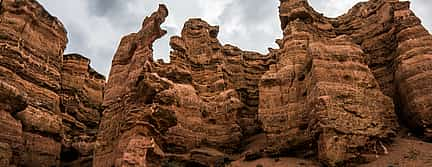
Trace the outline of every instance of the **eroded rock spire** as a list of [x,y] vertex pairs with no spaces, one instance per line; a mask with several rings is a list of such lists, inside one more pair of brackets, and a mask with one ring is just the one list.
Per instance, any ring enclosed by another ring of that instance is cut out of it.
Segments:
[[[431,63],[432,37],[409,8],[409,2],[400,2],[396,0],[373,0],[359,3],[345,14],[336,18],[328,18],[317,12],[304,0],[282,0],[279,8],[283,38],[278,40],[279,49],[270,49],[267,55],[242,50],[234,46],[221,44],[217,38],[219,28],[197,18],[187,20],[180,35],[171,37],[170,63],[153,60],[153,42],[167,33],[160,27],[168,15],[168,9],[162,4],[151,16],[145,18],[139,31],[128,35],[123,38],[113,60],[110,76],[105,88],[105,78],[90,67],[90,60],[78,54],[62,55],[67,41],[66,32],[60,22],[49,14],[35,1],[22,1],[4,0],[0,16],[0,144],[0,166],[93,166],[97,167],[116,166],[282,166],[302,164],[309,166],[347,166],[365,163],[369,166],[380,166],[397,162],[400,166],[425,165],[432,146],[409,135],[404,131],[412,131],[418,139],[431,140],[432,129],[431,98]],[[415,159],[408,158],[398,151],[410,152],[407,147],[416,147]]]

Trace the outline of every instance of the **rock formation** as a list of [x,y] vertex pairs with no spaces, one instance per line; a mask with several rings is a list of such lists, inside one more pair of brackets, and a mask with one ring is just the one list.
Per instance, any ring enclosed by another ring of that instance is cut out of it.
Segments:
[[[132,166],[147,163],[158,165],[169,163],[173,161],[181,161],[185,164],[197,164],[211,165],[220,160],[222,165],[229,154],[237,152],[244,139],[260,131],[259,123],[256,117],[258,108],[258,85],[260,77],[268,68],[271,58],[252,52],[244,52],[237,48],[229,45],[222,46],[216,38],[218,33],[218,27],[210,25],[200,19],[192,19],[186,22],[180,37],[176,36],[172,37],[170,43],[173,49],[171,56],[171,63],[155,63],[152,59],[152,42],[158,37],[165,35],[165,31],[158,28],[168,14],[166,7],[162,5],[151,17],[146,18],[140,31],[124,37],[114,58],[109,81],[107,85],[104,103],[106,107],[99,131],[100,148],[96,150],[94,166],[128,165]],[[147,162],[146,156],[150,157],[154,156],[166,158],[159,162]],[[136,147],[137,143],[143,146]],[[188,161],[195,158],[197,161]]]
[[89,66],[90,60],[78,54],[63,55],[63,67],[61,73],[61,82],[62,88],[61,92],[62,122],[63,133],[62,136],[62,151],[61,158],[62,166],[74,166],[78,167],[83,166],[92,166],[93,151],[96,145],[96,136],[101,117],[103,94],[105,82],[105,77],[95,71]]
[[[260,88],[260,104],[259,117],[263,124],[263,128],[267,136],[270,151],[282,152],[309,146],[317,150],[319,160],[329,166],[339,166],[348,161],[363,159],[362,153],[368,152],[379,143],[387,140],[394,136],[398,125],[392,99],[382,93],[379,85],[372,72],[368,67],[367,56],[362,49],[349,34],[339,34],[337,24],[340,19],[331,20],[324,18],[310,8],[305,1],[281,1],[280,13],[284,37],[279,43],[281,48],[273,53],[277,55],[278,62],[262,77]],[[390,4],[377,4],[371,2],[365,4],[366,8],[376,5],[389,8]]]
[[[104,77],[89,68],[89,60],[78,55],[62,55],[67,43],[66,32],[62,24],[58,20],[47,13],[40,4],[35,1],[25,1],[3,0],[1,5],[0,24],[0,45],[1,49],[0,62],[0,160],[0,166],[57,166],[74,161],[83,161],[74,166],[82,166],[86,163],[91,167],[93,144],[95,137],[100,118],[103,88],[105,81]],[[70,155],[71,150],[77,151],[74,155]]]
[[[191,19],[186,22],[180,36],[171,37],[171,63],[153,62],[151,43],[166,32],[159,28],[168,13],[166,7],[160,6],[159,10],[145,20],[141,30],[124,38],[114,58],[104,102],[106,108],[98,134],[100,143],[95,155],[94,166],[189,166],[222,166],[242,157],[247,160],[267,156],[284,156],[292,154],[308,156],[316,154],[320,163],[330,166],[337,166],[368,162],[374,159],[374,155],[387,152],[386,145],[397,135],[399,125],[397,115],[407,118],[405,122],[413,129],[429,137],[429,109],[428,78],[428,53],[431,47],[427,41],[431,37],[409,9],[409,2],[375,0],[358,4],[346,14],[337,18],[327,18],[316,12],[303,0],[282,0],[280,7],[281,27],[284,33],[284,38],[277,41],[281,49],[270,49],[267,55],[245,51],[229,45],[222,46],[217,39],[218,27],[210,25],[199,19]],[[425,38],[425,43],[414,38]],[[406,79],[414,79],[422,81],[412,82]],[[418,93],[414,87],[423,88]]]
[[[160,26],[168,15],[168,8],[162,4],[151,16],[145,18],[141,30],[123,37],[113,60],[109,80],[105,86],[105,78],[89,67],[90,60],[78,54],[62,55],[67,41],[65,29],[58,20],[50,15],[34,0],[24,1],[5,0],[1,5],[0,22],[0,128],[0,166],[92,166],[96,167],[119,166],[289,166],[295,165],[312,166],[352,166],[362,164],[377,166],[387,165],[396,157],[398,165],[432,166],[432,152],[428,150],[432,144],[417,140],[432,141],[432,37],[409,8],[409,2],[400,2],[396,0],[372,0],[355,5],[348,13],[336,18],[327,18],[310,7],[306,0],[280,0],[279,11],[283,38],[276,41],[280,48],[269,50],[268,54],[244,51],[234,46],[221,44],[217,38],[220,27],[211,25],[200,19],[194,18],[187,20],[180,35],[171,37],[170,63],[153,60],[153,42],[167,33]],[[405,134],[406,129],[410,130],[416,137]],[[409,146],[424,147],[413,151]]]

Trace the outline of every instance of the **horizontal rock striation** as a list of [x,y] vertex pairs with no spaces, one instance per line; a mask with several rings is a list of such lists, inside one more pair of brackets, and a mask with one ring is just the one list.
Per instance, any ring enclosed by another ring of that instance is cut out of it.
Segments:
[[61,23],[34,0],[23,1],[2,0],[0,6],[0,166],[93,166],[97,167],[124,166],[257,166],[288,166],[306,164],[312,166],[353,166],[361,164],[383,164],[391,156],[400,157],[404,151],[408,154],[402,164],[408,164],[412,161],[427,161],[426,153],[419,153],[405,148],[408,144],[391,145],[394,140],[427,145],[428,143],[405,139],[400,129],[406,127],[418,137],[427,141],[432,140],[432,58],[432,37],[409,8],[409,2],[394,0],[373,0],[359,3],[345,14],[336,18],[328,18],[317,12],[304,0],[280,0],[279,14],[284,37],[276,41],[279,49],[271,49],[265,55],[222,44],[217,39],[219,28],[197,18],[192,18],[186,21],[180,35],[170,37],[170,62],[154,61],[152,44],[167,32],[160,28],[168,15],[167,7],[162,5],[150,16],[145,18],[139,31],[123,37],[114,57],[108,82],[90,66],[90,60],[79,54],[62,55],[67,42],[66,31]]
[[422,26],[420,21],[409,8],[409,2],[405,2],[397,5],[395,7],[394,19],[397,24],[396,33],[397,46],[396,51],[396,57],[394,61],[395,73],[394,72],[397,95],[395,96],[400,107],[398,112],[410,128],[414,129],[427,140],[432,141],[432,81],[432,35]]
[[98,73],[89,66],[90,60],[78,54],[63,55],[63,63],[61,79],[62,92],[61,90],[62,124],[63,131],[62,138],[62,147],[61,158],[62,166],[92,166],[93,151],[96,146],[96,136],[101,118],[103,95],[105,81],[105,77]]
[[[167,15],[165,6],[160,6],[159,10],[146,19],[143,24],[143,28],[138,32],[125,37],[122,41],[113,61],[113,66],[106,91],[104,103],[107,108],[104,113],[99,136],[101,146],[96,153],[95,166],[126,165],[137,165],[142,163],[150,165],[160,165],[174,161],[190,164],[212,165],[219,160],[223,164],[223,159],[240,150],[235,149],[242,146],[242,140],[261,131],[260,125],[257,118],[258,102],[258,82],[261,75],[267,70],[272,58],[253,52],[245,52],[231,45],[222,46],[216,38],[218,33],[218,27],[210,25],[200,19],[190,19],[185,24],[181,36],[175,36],[171,38],[170,44],[173,49],[171,56],[171,63],[153,62],[151,44],[157,37],[164,35],[165,31],[157,29]],[[143,155],[166,157],[162,162],[142,161],[147,160]],[[129,149],[134,142],[153,143],[139,151],[137,147]],[[138,152],[146,153],[139,156]]]
[[[394,136],[398,125],[394,109],[393,100],[382,93],[379,85],[368,65],[367,56],[361,47],[355,43],[356,39],[348,34],[343,34],[336,26],[340,26],[340,19],[344,22],[343,17],[335,19],[325,18],[315,12],[305,1],[281,1],[280,13],[284,37],[280,43],[281,49],[276,52],[279,62],[268,72],[263,77],[260,88],[260,106],[259,115],[266,133],[270,152],[286,152],[307,147],[317,148],[318,157],[322,163],[331,166],[339,166],[352,161],[365,158],[362,154],[372,152],[368,148],[376,147],[377,143],[383,142]],[[373,1],[365,6],[374,6]]]
[[[94,157],[93,166],[146,166],[148,157],[159,157],[161,151],[155,142],[161,133],[165,131],[176,123],[176,118],[170,110],[160,108],[152,104],[152,98],[156,93],[167,89],[173,86],[172,82],[163,79],[151,71],[153,66],[152,51],[152,43],[167,32],[159,28],[168,14],[166,7],[161,5],[157,11],[145,19],[139,32],[130,34],[122,39],[119,47],[114,57],[108,83],[104,92],[103,106],[105,107],[99,129],[97,139],[98,145],[95,151]],[[156,162],[159,158],[153,158]]]
[[[427,94],[416,94],[410,86],[428,82],[427,67],[427,43],[414,43],[416,35],[405,33],[418,30],[419,36],[427,40],[430,36],[409,9],[409,2],[377,0],[359,3],[346,14],[336,18],[327,18],[314,11],[305,0],[282,0],[279,8],[283,38],[277,41],[280,49],[270,49],[267,55],[242,50],[232,45],[221,45],[217,38],[219,27],[210,25],[201,19],[189,19],[184,25],[181,35],[171,37],[171,63],[153,62],[151,43],[166,32],[159,28],[168,13],[164,6],[145,20],[142,29],[137,33],[124,37],[115,56],[104,103],[106,107],[98,139],[103,144],[96,152],[94,166],[170,166],[220,166],[241,158],[252,160],[265,156],[316,155],[321,163],[328,166],[337,166],[368,162],[374,159],[373,155],[387,152],[383,144],[389,143],[397,134],[399,126],[397,115],[404,117],[409,125],[428,136]],[[405,52],[410,52],[411,58],[417,55],[426,61],[404,60],[418,65],[405,67],[400,57],[404,57]],[[411,76],[423,80],[418,82],[404,81]],[[134,147],[139,142],[143,147]],[[409,110],[415,106],[420,109]],[[409,39],[409,44],[402,42]],[[428,86],[423,84],[425,91]]]
[[[25,1],[3,0],[1,4],[0,17],[0,124],[1,130],[0,135],[0,153],[1,161],[0,166],[57,166],[64,165],[65,151],[75,144],[78,151],[86,150],[85,154],[79,152],[78,157],[86,157],[91,166],[92,146],[84,146],[79,142],[86,142],[82,135],[87,131],[93,131],[87,135],[94,143],[97,128],[99,123],[104,82],[104,77],[89,68],[89,60],[81,57],[73,58],[75,56],[62,56],[67,43],[66,32],[62,24],[54,17],[48,14],[40,4],[33,0]],[[77,126],[72,127],[68,121],[72,119]],[[76,101],[71,100],[71,96]]]
[[[11,165],[57,166],[60,162],[61,141],[60,134],[62,133],[61,122],[60,97],[58,93],[60,92],[61,70],[62,54],[67,42],[66,33],[61,23],[55,18],[51,16],[35,1],[23,1],[3,0],[1,9],[0,44],[1,48],[0,67],[0,80],[2,87],[6,89],[6,97],[2,96],[2,103],[6,103],[6,108],[14,109],[11,111],[2,111],[2,127],[12,130],[0,132],[2,137],[1,141],[9,145],[13,151]],[[9,100],[15,104],[20,106],[10,106]],[[8,95],[7,91],[13,93]]]

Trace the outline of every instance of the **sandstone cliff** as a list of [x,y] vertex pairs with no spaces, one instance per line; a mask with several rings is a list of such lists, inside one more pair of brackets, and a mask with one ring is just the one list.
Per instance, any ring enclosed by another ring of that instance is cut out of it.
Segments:
[[220,27],[211,25],[200,19],[194,18],[187,20],[180,35],[171,37],[170,63],[153,60],[153,42],[167,33],[160,26],[168,15],[168,8],[162,4],[151,16],[145,18],[139,31],[123,37],[114,57],[108,82],[105,86],[105,78],[90,67],[90,60],[78,54],[62,55],[67,42],[65,29],[57,19],[51,16],[34,0],[24,1],[5,0],[0,5],[0,166],[93,166],[97,167],[118,166],[253,166],[354,166],[362,164],[366,166],[428,166],[432,165],[432,132],[432,37],[409,8],[409,3],[396,0],[372,0],[355,5],[348,13],[336,18],[327,18],[310,7],[306,0],[280,0],[279,11],[283,38],[276,41],[280,48],[269,50],[268,54],[244,51],[234,46],[221,44],[217,38]]
[[61,136],[62,141],[61,164],[63,166],[74,166],[78,167],[83,166],[92,166],[93,152],[96,145],[96,136],[101,117],[103,94],[105,82],[105,77],[95,71],[89,66],[90,60],[78,54],[63,55],[63,64],[61,74],[61,83],[62,89],[60,93],[61,98],[62,118],[62,126],[63,132]]
[[[1,49],[0,62],[0,146],[0,166],[57,166],[74,161],[81,161],[91,167],[93,147],[90,143],[95,141],[95,136],[100,118],[103,88],[105,81],[104,77],[89,68],[89,60],[77,55],[62,55],[67,43],[66,32],[62,24],[56,18],[49,15],[40,4],[33,0],[25,1],[3,0],[1,5],[0,24],[0,45]],[[71,149],[78,151],[71,156]]]
[[387,147],[398,134],[399,120],[425,139],[430,139],[430,93],[429,56],[432,45],[428,43],[431,36],[421,25],[419,20],[409,9],[409,2],[376,0],[357,4],[348,13],[337,18],[327,18],[314,11],[305,0],[282,0],[279,9],[284,38],[277,41],[280,49],[270,49],[267,55],[240,50],[234,46],[220,44],[217,38],[219,27],[210,25],[200,19],[190,19],[185,23],[180,36],[171,37],[171,63],[153,62],[151,43],[158,37],[164,35],[165,31],[159,28],[168,13],[163,5],[151,16],[145,19],[141,30],[123,38],[114,60],[104,100],[106,108],[99,131],[98,140],[102,145],[96,150],[94,166],[217,166],[242,164],[241,160],[254,160],[262,157],[307,156],[316,157],[321,164],[332,166],[340,166],[373,161],[376,155],[389,153]]

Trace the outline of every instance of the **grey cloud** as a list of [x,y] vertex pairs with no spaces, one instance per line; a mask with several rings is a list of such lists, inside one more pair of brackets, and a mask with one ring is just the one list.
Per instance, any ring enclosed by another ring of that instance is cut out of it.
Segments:
[[[128,1],[122,0],[88,0],[87,3],[88,3],[87,7],[90,15],[95,16],[101,18],[107,19],[113,28],[122,29],[127,29],[131,27],[136,27],[141,24],[136,24],[142,21],[140,20],[147,15],[150,15],[153,10],[157,7],[157,1],[152,0],[154,1],[144,0],[143,5],[139,6],[134,6],[134,4],[138,4],[139,0],[126,0]],[[131,6],[134,9],[130,9]]]
[[100,48],[96,50],[93,50],[92,53],[93,55],[97,55],[97,57],[91,61],[92,65],[92,67],[98,71],[108,77],[108,74],[110,69],[110,65],[112,61],[112,60],[106,57],[111,57],[115,50],[115,49],[110,48],[110,46],[108,46],[106,47]]
[[327,3],[329,3],[328,1],[318,0],[309,0],[310,5],[316,8],[321,8],[325,7]]
[[110,67],[107,65],[111,64],[111,59],[107,57],[111,57],[115,49],[116,48],[109,48],[112,46],[106,46],[99,48],[94,48],[90,47],[89,39],[86,35],[86,33],[81,30],[80,27],[77,27],[72,25],[69,30],[68,35],[70,40],[66,50],[65,53],[78,53],[90,58],[91,60],[91,64],[93,68],[97,69],[97,71],[104,74],[104,75],[108,74],[109,70]]
[[[223,0],[229,3],[217,11],[211,4],[217,2],[221,2],[222,0],[215,1],[203,0],[87,0],[70,0],[66,1],[52,0],[39,0],[51,14],[57,16],[64,24],[68,32],[69,42],[66,53],[77,52],[89,57],[92,61],[92,66],[98,71],[107,76],[111,63],[112,57],[118,46],[121,37],[132,32],[136,32],[140,27],[144,17],[150,15],[157,7],[157,3],[164,3],[168,6],[170,13],[165,24],[162,25],[169,33],[154,43],[154,55],[155,59],[163,58],[164,60],[168,60],[170,51],[169,42],[170,36],[179,34],[184,22],[189,18],[194,17],[201,17],[213,24],[220,25],[219,39],[224,43],[231,43],[245,50],[255,50],[263,53],[267,52],[267,47],[276,47],[274,40],[281,37],[282,33],[280,29],[278,15],[278,8],[279,2],[276,0],[250,0],[246,1],[242,0]],[[326,15],[346,12],[357,0],[338,1],[338,4],[328,5],[331,0],[309,0],[313,7]],[[417,16],[421,17],[424,24],[429,30],[432,30],[432,23],[429,17],[432,16],[432,1],[428,0],[412,0],[412,8]],[[205,14],[210,14],[212,18],[206,18]],[[202,6],[203,2],[207,7]]]
[[262,24],[263,21],[270,20],[268,19],[273,20],[273,18],[277,18],[277,6],[278,3],[276,1],[263,3],[263,1],[261,0],[251,0],[247,2],[247,3],[239,1],[234,1],[232,4],[228,5],[227,11],[228,11],[225,16],[229,18],[233,16],[232,15],[230,16],[230,10],[239,10],[241,11],[243,15],[241,16],[244,23],[251,24]]
[[264,3],[260,0],[251,0],[247,2],[241,1],[234,1],[226,7],[222,14],[219,18],[221,22],[221,29],[220,38],[228,43],[233,43],[243,49],[258,51],[262,53],[267,52],[267,47],[276,47],[274,41],[281,33],[279,26],[278,13],[277,6],[280,4],[276,1],[267,1]]
[[177,32],[177,28],[175,27],[166,26],[162,26],[163,29],[167,30],[167,34],[161,38],[155,41],[155,42],[153,45],[153,50],[154,48],[153,54],[154,60],[161,59],[162,59],[166,62],[170,61],[169,60],[169,56],[170,52],[171,49],[169,45],[169,41],[170,37],[175,35],[175,32]]
[[119,0],[90,0],[88,6],[90,10],[94,14],[98,16],[104,16],[120,12],[125,11],[126,8],[127,10],[127,1]]
[[432,34],[432,21],[430,18],[432,15],[432,1],[430,0],[414,0],[412,1],[411,2],[411,8],[414,9],[414,13],[419,17],[421,18],[422,22],[422,23]]
[[87,47],[87,37],[86,37],[84,32],[80,29],[80,27],[72,25],[68,30],[68,36],[69,44],[67,47],[68,50],[75,50],[86,49]]

